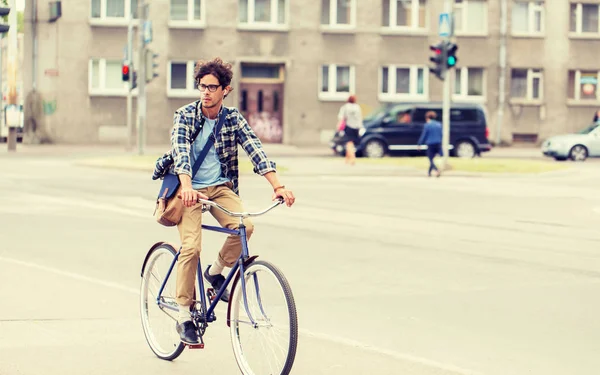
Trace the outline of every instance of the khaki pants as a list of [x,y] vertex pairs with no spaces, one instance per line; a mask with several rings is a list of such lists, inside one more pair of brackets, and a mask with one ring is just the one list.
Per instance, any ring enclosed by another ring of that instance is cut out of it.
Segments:
[[[176,300],[179,305],[188,306],[194,302],[196,274],[201,247],[202,232],[201,228],[202,220],[202,204],[197,204],[192,207],[184,207],[182,218],[178,226],[182,247],[177,263]],[[226,185],[218,185],[197,190],[206,195],[212,201],[231,211],[238,212],[243,211],[241,199]],[[236,261],[241,253],[241,237],[234,235],[229,235],[219,253],[219,260],[224,266],[231,267]],[[211,208],[210,212],[223,228],[238,229],[239,225],[239,218],[229,216],[216,208]],[[253,224],[247,217],[244,221],[248,239],[253,234]]]

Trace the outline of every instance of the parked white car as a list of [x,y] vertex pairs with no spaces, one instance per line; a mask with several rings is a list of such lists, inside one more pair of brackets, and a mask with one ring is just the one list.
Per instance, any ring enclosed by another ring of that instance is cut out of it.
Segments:
[[557,135],[550,138],[543,142],[542,147],[542,151],[544,155],[555,158],[557,160],[565,160],[570,159],[574,161],[583,161],[590,157],[600,157],[600,124],[595,123],[574,134]]

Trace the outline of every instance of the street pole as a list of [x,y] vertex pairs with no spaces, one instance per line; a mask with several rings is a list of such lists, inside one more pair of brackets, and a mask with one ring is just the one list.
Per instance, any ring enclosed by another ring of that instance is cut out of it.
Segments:
[[127,102],[127,151],[131,151],[133,148],[133,137],[132,114],[132,95],[133,73],[133,66],[132,62],[133,58],[133,15],[131,11],[130,14],[128,26],[127,51],[127,58],[130,70],[129,75]]
[[[442,148],[443,152],[442,165],[442,169],[444,170],[448,169],[449,144],[450,126],[450,85],[449,72],[449,68],[444,76],[443,91],[442,125],[443,126],[442,141]],[[445,0],[445,13],[453,15],[453,0]],[[444,42],[448,44],[453,33],[454,25],[454,17],[451,15],[451,31],[448,35],[444,37]],[[444,56],[444,65],[446,62],[446,56]]]
[[146,77],[144,60],[146,48],[145,43],[144,27],[147,17],[147,8],[144,0],[139,0],[139,9],[138,13],[139,17],[139,28],[138,26],[139,43],[138,50],[139,50],[137,79],[138,95],[137,109],[138,115],[138,149],[139,155],[143,155],[144,151],[145,130],[146,110],[146,94],[145,90],[146,82],[145,77]]
[[[9,3],[11,10],[8,16],[9,25],[8,38],[8,90],[7,101],[13,111],[16,111],[17,101],[16,83],[17,69],[17,21],[16,0],[10,0]],[[8,134],[7,141],[8,151],[16,151],[17,145],[17,128],[19,124],[13,122],[12,117],[10,123],[5,124],[8,125]],[[5,119],[8,119],[5,110],[4,112]]]
[[443,160],[442,164],[443,170],[448,169],[449,140],[450,121],[450,115],[449,111],[450,107],[450,88],[449,71],[447,71],[444,79],[443,90],[443,112],[442,116],[443,124],[442,142],[443,148]]
[[498,107],[496,125],[495,147],[499,147],[501,143],[501,130],[504,116],[505,98],[506,70],[506,58],[507,52],[506,48],[507,28],[507,0],[501,0],[501,7],[500,36],[499,59],[499,80]]

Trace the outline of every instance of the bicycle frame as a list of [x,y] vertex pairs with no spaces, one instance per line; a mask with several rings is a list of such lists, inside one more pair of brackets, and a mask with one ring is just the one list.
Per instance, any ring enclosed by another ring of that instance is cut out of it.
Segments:
[[[214,322],[216,318],[214,311],[223,294],[238,270],[240,271],[242,287],[242,292],[245,308],[252,325],[256,324],[248,308],[244,274],[244,262],[249,258],[249,254],[246,231],[246,228],[243,222],[241,217],[238,230],[206,225],[202,225],[202,229],[205,230],[240,236],[242,248],[240,256],[229,272],[223,285],[220,290],[216,291],[216,295],[207,310],[207,305],[200,259],[198,262],[197,277],[198,289],[200,293],[200,302],[204,313],[201,320],[207,323]],[[179,250],[172,262],[159,290],[156,300],[159,307],[169,309],[178,312],[178,308],[167,303],[161,300],[163,291],[180,254]],[[255,283],[257,290],[257,294],[259,294],[258,285],[255,274]],[[259,295],[259,304],[262,311],[262,306]]]

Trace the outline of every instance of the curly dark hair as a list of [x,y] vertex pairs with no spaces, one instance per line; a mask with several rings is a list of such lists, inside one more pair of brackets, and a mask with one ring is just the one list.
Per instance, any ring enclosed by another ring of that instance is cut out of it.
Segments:
[[221,58],[217,57],[210,61],[200,60],[196,62],[194,76],[196,86],[200,86],[200,80],[205,76],[211,74],[215,76],[218,79],[219,83],[223,89],[227,88],[230,93],[233,89],[229,87],[233,76],[232,64],[224,62]]

